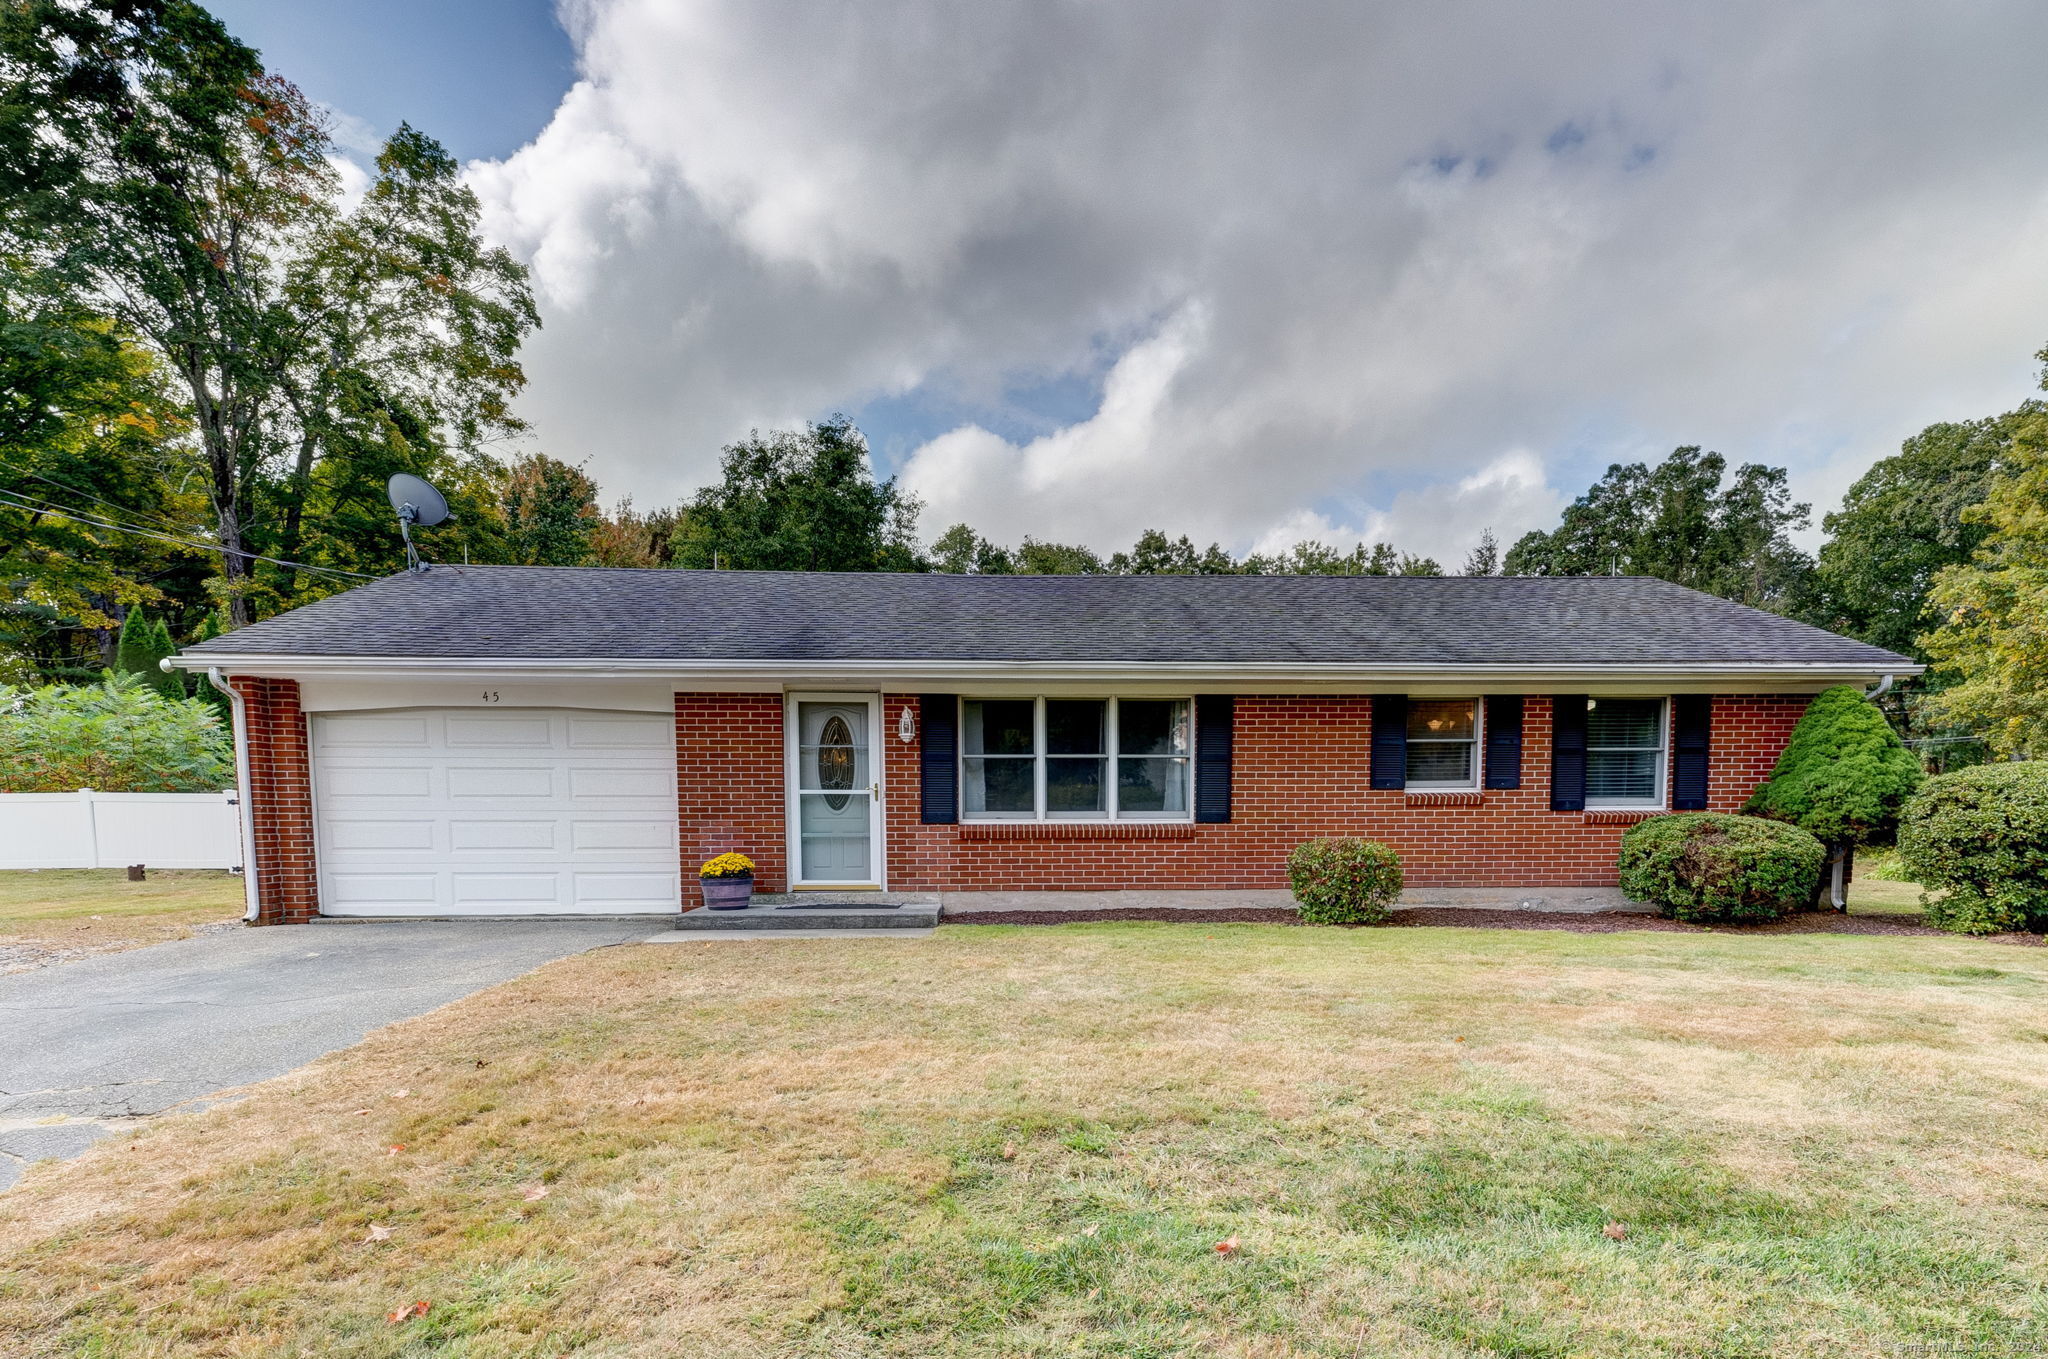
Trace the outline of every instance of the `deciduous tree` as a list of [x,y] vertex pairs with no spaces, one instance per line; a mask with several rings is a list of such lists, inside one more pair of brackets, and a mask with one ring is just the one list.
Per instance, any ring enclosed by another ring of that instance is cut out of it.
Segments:
[[1508,553],[1503,566],[1508,575],[1652,575],[1739,602],[1784,612],[1797,606],[1812,564],[1790,541],[1789,533],[1808,525],[1811,507],[1792,501],[1785,469],[1745,463],[1728,478],[1725,458],[1690,445],[1677,449],[1655,468],[1641,463],[1611,465],[1603,477],[1566,509],[1557,530],[1527,533]]
[[915,529],[920,503],[889,480],[877,481],[870,468],[866,441],[846,417],[836,416],[800,430],[757,433],[724,449],[721,482],[701,489],[689,504],[685,524],[676,542],[675,563],[684,567],[830,571],[913,571],[928,566],[918,552]]
[[483,249],[475,232],[476,205],[440,147],[406,127],[385,148],[371,192],[352,214],[341,211],[327,123],[312,104],[191,0],[122,0],[119,5],[17,0],[0,7],[0,252],[20,258],[83,304],[104,309],[177,378],[206,471],[223,597],[236,625],[249,621],[258,596],[298,584],[288,567],[280,582],[260,580],[252,560],[300,542],[320,458],[364,445],[387,453],[396,438],[424,459],[517,426],[506,403],[523,379],[511,353],[535,320],[523,269],[502,252]]
[[1942,568],[1930,589],[1930,601],[1941,622],[1922,642],[1927,653],[1955,682],[1930,698],[1931,707],[1949,719],[1983,731],[1993,750],[2012,757],[2048,757],[2048,410],[2033,408],[2011,422],[2002,475],[1995,478],[1982,505],[1963,512],[1963,521],[1981,523],[1989,531],[1972,562]]
[[513,464],[506,479],[503,503],[507,560],[519,565],[578,566],[593,564],[593,539],[602,520],[597,504],[598,486],[581,469],[540,453],[526,455]]

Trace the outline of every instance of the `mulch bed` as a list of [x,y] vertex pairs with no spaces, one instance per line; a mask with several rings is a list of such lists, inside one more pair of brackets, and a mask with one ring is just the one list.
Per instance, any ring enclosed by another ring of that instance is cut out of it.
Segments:
[[[1942,936],[1944,932],[1922,925],[1912,916],[1843,915],[1831,911],[1802,913],[1771,924],[1703,926],[1683,923],[1649,915],[1612,912],[1576,913],[1441,907],[1396,910],[1388,924],[1398,926],[1564,931],[1588,934],[1632,931],[1761,934],[1829,934]],[[1122,908],[1080,911],[1020,910],[943,914],[942,923],[953,925],[1054,925],[1103,921],[1153,921],[1194,924],[1253,923],[1299,925],[1298,915],[1291,909],[1247,907],[1222,909]],[[2042,946],[2044,937],[2028,934],[1991,936],[1998,942]]]

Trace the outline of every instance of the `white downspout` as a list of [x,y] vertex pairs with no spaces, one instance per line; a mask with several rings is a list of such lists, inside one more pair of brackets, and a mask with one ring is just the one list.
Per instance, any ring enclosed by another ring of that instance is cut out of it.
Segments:
[[253,816],[253,789],[249,764],[249,752],[243,696],[224,681],[217,666],[206,670],[206,678],[213,687],[227,696],[230,701],[236,760],[237,796],[241,833],[245,887],[245,922],[255,923],[259,915],[259,899]]
[[1883,696],[1893,688],[1896,678],[1895,674],[1884,674],[1875,688],[1864,691],[1866,698],[1873,700]]

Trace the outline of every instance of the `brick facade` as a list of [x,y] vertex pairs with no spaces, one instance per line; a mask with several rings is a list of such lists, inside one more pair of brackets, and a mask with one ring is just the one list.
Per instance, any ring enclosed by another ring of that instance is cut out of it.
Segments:
[[684,910],[702,904],[697,871],[705,860],[725,852],[742,852],[755,861],[757,891],[784,891],[787,885],[784,803],[784,703],[780,694],[714,693],[677,693],[674,704],[679,799],[678,814]]
[[296,680],[235,676],[227,681],[242,698],[250,787],[240,794],[251,799],[258,906],[256,924],[304,923],[319,912],[306,718],[300,709],[300,690]]
[[[894,716],[917,701],[910,695],[885,696],[886,835],[891,887],[900,890],[1284,889],[1284,861],[1290,848],[1317,835],[1359,835],[1389,843],[1400,851],[1412,886],[1613,886],[1620,836],[1642,813],[1552,812],[1549,806],[1551,704],[1534,697],[1525,706],[1522,788],[1447,795],[1372,790],[1368,785],[1372,699],[1364,696],[1239,696],[1236,705],[1232,822],[1174,828],[1170,834],[1129,837],[1121,825],[1100,823],[1033,826],[1018,836],[988,826],[920,824],[918,803],[918,743],[894,739]],[[1804,695],[1716,696],[1711,706],[1710,810],[1734,812],[1770,771],[1809,699]]]
[[[888,694],[876,738],[882,763],[888,886],[901,891],[1284,888],[1284,857],[1300,841],[1319,835],[1361,835],[1395,845],[1415,886],[1612,886],[1619,838],[1639,813],[1554,812],[1549,809],[1551,703],[1535,697],[1525,707],[1522,788],[1446,794],[1371,790],[1368,775],[1372,700],[1365,696],[1250,695],[1237,697],[1231,823],[1105,823],[924,825],[919,820],[920,727],[910,743],[897,738],[897,716],[919,706],[913,695]],[[755,859],[760,891],[788,887],[784,778],[784,703],[781,694],[683,693],[673,699],[684,909],[700,904],[695,868],[714,854],[738,850]],[[295,680],[232,677],[245,702],[260,923],[297,923],[317,915],[318,899],[306,724]],[[1731,695],[1712,699],[1709,806],[1734,812],[1770,771],[1809,699],[1803,695]]]

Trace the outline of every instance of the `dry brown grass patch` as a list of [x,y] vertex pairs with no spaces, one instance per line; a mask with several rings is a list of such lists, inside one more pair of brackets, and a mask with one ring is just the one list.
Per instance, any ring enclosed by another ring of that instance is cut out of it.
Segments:
[[[1973,941],[1839,936],[1573,935],[1100,924],[1061,930],[949,929],[918,946],[814,940],[607,950],[566,961],[416,1020],[207,1114],[175,1119],[31,1176],[0,1208],[0,1332],[31,1354],[1179,1355],[1872,1353],[1911,1337],[2018,1335],[2048,1255],[2037,1170],[2048,1123],[2036,1038],[2048,959]],[[435,1301],[428,1317],[391,1327],[383,1314],[416,1297]],[[1600,1234],[1616,1214],[1631,1222],[1625,1243]]]

